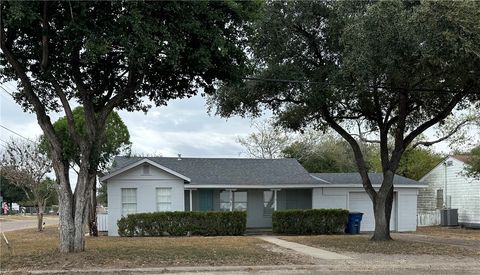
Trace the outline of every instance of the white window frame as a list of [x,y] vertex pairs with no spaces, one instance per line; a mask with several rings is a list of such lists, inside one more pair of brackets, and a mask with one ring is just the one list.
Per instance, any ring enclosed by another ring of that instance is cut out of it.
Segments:
[[[126,216],[129,214],[133,214],[137,212],[137,188],[121,188],[121,198],[122,216]],[[131,194],[127,194],[128,191],[132,192]],[[128,208],[125,206],[129,206]],[[133,211],[131,210],[134,209]]]
[[[232,211],[233,203],[232,198],[233,200],[233,195],[232,197],[233,191],[231,190],[222,190],[224,191],[220,191],[220,196],[219,194],[220,200],[220,211]],[[228,201],[222,200],[222,196],[221,194],[225,192],[226,194],[228,191],[228,197],[229,195]],[[228,205],[228,209],[225,207],[223,207],[227,205]]]
[[[246,212],[248,208],[248,194],[247,190],[238,190],[233,192],[233,198],[232,203],[233,203],[232,207],[232,211],[238,211]],[[245,200],[239,201],[241,200],[238,200],[236,195],[239,193],[245,193]],[[239,204],[245,204],[245,208],[240,210],[236,210],[236,208],[235,206]]]
[[[157,187],[156,190],[157,211],[161,212],[172,211],[172,188],[170,187]],[[168,189],[168,194],[166,195],[159,195],[159,190],[163,190],[167,191]]]

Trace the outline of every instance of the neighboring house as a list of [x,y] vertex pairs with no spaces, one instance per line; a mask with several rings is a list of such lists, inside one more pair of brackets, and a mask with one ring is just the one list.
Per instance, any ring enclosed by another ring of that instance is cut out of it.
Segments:
[[[318,174],[310,175],[295,159],[245,159],[213,158],[115,157],[116,167],[99,180],[107,184],[109,213],[108,218],[108,231],[111,236],[118,235],[117,221],[123,216],[133,213],[163,211],[247,211],[247,228],[264,228],[271,227],[271,218],[274,210],[289,209],[342,208],[365,213],[361,231],[373,231],[374,225],[372,204],[362,187],[358,173]],[[416,227],[416,198],[418,189],[425,186],[417,182],[398,176],[396,178],[394,210],[392,216],[392,230],[401,231],[414,231]],[[371,174],[374,187],[378,188],[381,182],[382,174]]]
[[440,209],[447,207],[450,208],[458,209],[458,220],[459,224],[469,227],[480,227],[480,181],[465,175],[465,167],[468,156],[462,155],[448,157],[440,163],[419,181],[429,186],[419,191],[418,202],[418,226],[440,225]]

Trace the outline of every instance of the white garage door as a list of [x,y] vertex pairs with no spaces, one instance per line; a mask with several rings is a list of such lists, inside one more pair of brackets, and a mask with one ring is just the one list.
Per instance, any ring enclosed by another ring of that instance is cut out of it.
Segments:
[[[349,192],[349,211],[354,212],[360,212],[364,213],[362,218],[361,225],[361,231],[374,231],[375,223],[373,211],[373,206],[372,202],[370,198],[366,193],[360,192]],[[395,196],[396,198],[396,192],[394,195],[394,199],[392,213],[390,224],[390,228],[392,231],[396,230],[396,222],[397,218],[396,203]]]

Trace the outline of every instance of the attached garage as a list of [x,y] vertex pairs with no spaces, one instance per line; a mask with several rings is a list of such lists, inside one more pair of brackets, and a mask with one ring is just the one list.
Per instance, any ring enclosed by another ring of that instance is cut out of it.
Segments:
[[[312,176],[322,182],[318,188],[314,188],[312,192],[312,208],[316,209],[325,208],[342,208],[347,209],[352,212],[360,212],[364,213],[362,220],[361,227],[361,232],[369,232],[373,231],[375,227],[375,223],[373,211],[373,205],[369,197],[362,187],[361,179],[359,173],[313,173]],[[390,227],[392,231],[404,232],[416,230],[416,225],[417,194],[419,189],[424,187],[425,185],[413,180],[396,175],[394,182],[394,197]],[[383,175],[378,173],[369,173],[370,179],[374,188],[378,191],[383,179]]]
[[[363,213],[363,216],[361,226],[362,231],[373,231],[375,226],[375,222],[373,208],[373,204],[369,196],[364,192],[349,192],[349,204],[348,209],[352,212],[359,212]],[[396,205],[396,201],[395,197],[397,196],[397,192],[394,193],[394,198],[392,211],[390,224],[390,228],[393,232],[397,230],[396,226],[397,216]]]

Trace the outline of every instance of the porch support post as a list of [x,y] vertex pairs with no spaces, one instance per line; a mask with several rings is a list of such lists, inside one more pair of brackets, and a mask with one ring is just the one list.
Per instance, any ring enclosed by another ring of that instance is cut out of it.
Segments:
[[277,211],[277,189],[275,189],[273,190],[274,194],[273,192],[274,198],[274,211]]
[[229,192],[230,190],[230,197],[229,195],[230,201],[230,210],[232,213],[233,209],[233,190],[230,189]]
[[281,190],[279,189],[271,189],[272,192],[273,190],[274,202],[274,211],[277,211],[277,191]]
[[191,188],[189,191],[189,209],[191,213],[193,210],[193,191]]

